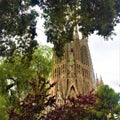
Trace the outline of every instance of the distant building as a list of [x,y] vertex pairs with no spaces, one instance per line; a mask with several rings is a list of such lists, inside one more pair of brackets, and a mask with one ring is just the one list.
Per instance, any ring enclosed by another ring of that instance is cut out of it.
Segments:
[[66,100],[68,97],[69,96],[76,97],[76,95],[81,94],[86,94],[90,92],[91,90],[96,89],[101,83],[102,85],[102,78],[100,82],[99,83],[99,79],[95,80],[95,79],[92,62],[87,39],[84,39],[80,40],[79,37],[77,29],[74,32],[73,42],[72,40],[71,42],[66,44],[64,50],[65,48],[65,52],[64,55],[61,59],[54,55],[55,59],[55,67],[52,75],[51,82],[57,82],[55,86],[51,91],[51,94],[56,96],[57,102],[58,103],[63,103],[65,98]]

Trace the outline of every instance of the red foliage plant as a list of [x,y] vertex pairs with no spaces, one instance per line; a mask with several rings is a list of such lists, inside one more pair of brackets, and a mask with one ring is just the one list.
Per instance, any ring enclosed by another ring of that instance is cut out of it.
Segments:
[[47,114],[45,120],[83,120],[83,118],[85,118],[91,114],[91,111],[97,107],[96,98],[97,100],[98,96],[92,92],[88,93],[90,94],[85,95],[81,95],[81,94],[79,95],[75,98],[71,97],[68,98],[67,103],[66,101],[63,105],[59,106],[58,105],[54,106],[54,109]]
[[[63,100],[65,101],[64,104],[60,105],[60,106],[55,103],[55,101],[56,101],[54,96],[50,96],[48,91],[55,85],[55,83],[51,84],[38,74],[38,78],[34,79],[32,79],[30,83],[29,83],[31,87],[29,91],[23,100],[18,102],[17,106],[15,106],[11,107],[8,111],[9,116],[9,120],[84,120],[82,119],[91,114],[91,110],[95,109],[97,104],[96,103],[96,99],[99,97],[91,91],[89,94],[83,95],[81,94],[76,97],[77,98],[70,97],[69,96],[67,100]],[[51,109],[51,110],[47,112],[46,109],[50,107]]]
[[42,77],[38,74],[38,78],[36,79],[32,79],[29,84],[31,87],[31,88],[23,100],[18,102],[17,106],[12,106],[14,107],[9,108],[8,112],[9,116],[9,120],[41,120],[43,116],[45,113],[45,109],[49,106],[51,106],[54,102],[55,104],[55,100],[54,96],[50,96],[48,91],[49,91],[50,88],[54,86],[55,83],[51,84],[47,81],[46,80],[46,79]]

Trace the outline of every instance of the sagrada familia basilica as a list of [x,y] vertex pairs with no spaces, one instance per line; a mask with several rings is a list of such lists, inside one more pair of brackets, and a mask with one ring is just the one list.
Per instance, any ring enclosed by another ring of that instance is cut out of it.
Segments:
[[98,79],[99,78],[95,77],[93,67],[90,53],[87,39],[79,39],[79,36],[77,28],[74,31],[73,40],[69,43],[66,44],[64,50],[65,48],[65,52],[62,58],[61,59],[54,55],[55,61],[55,65],[54,70],[52,74],[51,82],[56,82],[56,84],[52,90],[51,89],[51,94],[56,96],[57,102],[58,103],[63,103],[63,100],[68,98],[68,96],[76,97],[76,95],[82,94],[86,94],[90,92],[91,90],[96,89],[101,85],[103,84],[102,78]]

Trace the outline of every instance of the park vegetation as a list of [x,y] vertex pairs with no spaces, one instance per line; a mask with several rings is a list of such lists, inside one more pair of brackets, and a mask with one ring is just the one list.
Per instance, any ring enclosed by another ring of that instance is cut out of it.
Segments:
[[[79,30],[82,34],[82,37],[85,38],[89,37],[89,35],[95,33],[102,36],[106,39],[110,37],[114,32],[114,28],[120,21],[120,0],[0,0],[0,119],[5,120],[39,120],[43,119],[48,120],[62,120],[60,119],[69,120],[88,120],[92,119],[95,120],[120,119],[120,95],[117,93],[107,85],[103,85],[97,90],[90,93],[86,95],[79,95],[74,98],[68,98],[63,105],[60,106],[56,105],[55,96],[49,95],[49,90],[53,87],[55,83],[51,84],[49,83],[49,79],[53,69],[54,65],[54,60],[52,57],[54,51],[58,57],[62,56],[64,52],[64,45],[72,40],[74,28],[77,25]],[[38,8],[43,11],[42,16],[45,20],[44,24],[45,32],[47,38],[47,42],[51,42],[54,46],[53,49],[47,46],[38,45],[38,42],[35,38],[37,34],[36,31],[37,20],[35,19],[40,16],[34,8],[36,6],[40,7]]]

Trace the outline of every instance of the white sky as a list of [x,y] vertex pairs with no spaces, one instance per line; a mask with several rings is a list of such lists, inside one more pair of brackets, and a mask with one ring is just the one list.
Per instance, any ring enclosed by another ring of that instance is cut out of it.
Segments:
[[[92,59],[93,66],[95,74],[97,73],[98,79],[101,75],[104,83],[104,84],[108,84],[111,87],[117,92],[120,92],[120,24],[115,27],[115,32],[117,35],[113,37],[113,40],[105,41],[104,38],[101,37],[96,35],[92,35],[88,38],[88,42]],[[45,42],[47,38],[44,33],[43,22],[39,16],[37,26],[37,32],[38,36],[36,38],[41,44],[46,45],[44,44],[51,45]]]
[[115,33],[118,35],[114,36],[113,35],[113,40],[111,40],[105,41],[103,38],[96,35],[91,35],[89,38],[89,46],[91,54],[93,64],[94,72],[98,74],[98,78],[101,75],[104,82],[104,84],[108,84],[111,87],[117,92],[120,92],[120,24],[118,24],[115,28]]

